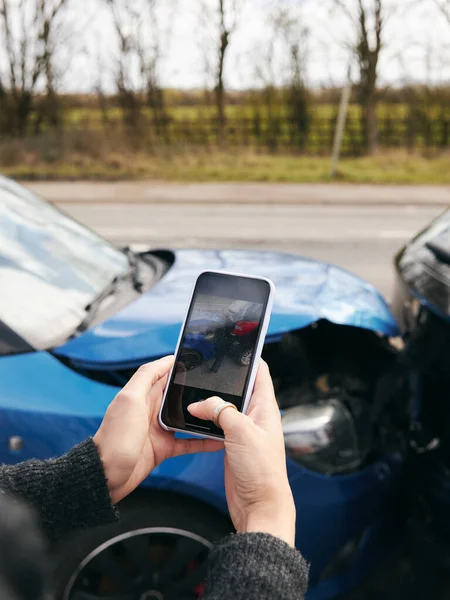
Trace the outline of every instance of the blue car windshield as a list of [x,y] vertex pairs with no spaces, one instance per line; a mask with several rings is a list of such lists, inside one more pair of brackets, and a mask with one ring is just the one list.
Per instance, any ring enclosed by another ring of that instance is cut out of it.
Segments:
[[57,345],[67,339],[84,317],[86,305],[115,277],[128,271],[129,265],[127,257],[100,237],[71,219],[24,188],[8,180],[0,179],[0,319],[35,348],[42,349]]

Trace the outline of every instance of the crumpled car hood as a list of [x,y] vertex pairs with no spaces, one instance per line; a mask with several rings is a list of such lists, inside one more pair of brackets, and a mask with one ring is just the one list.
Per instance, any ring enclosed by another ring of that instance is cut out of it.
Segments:
[[386,303],[374,287],[355,276],[335,266],[289,254],[270,252],[223,250],[216,251],[200,250],[181,250],[175,252],[175,261],[172,267],[160,281],[137,300],[121,310],[117,314],[53,351],[57,354],[80,363],[113,363],[134,364],[170,353],[174,351],[195,278],[203,270],[222,270],[270,277],[274,282],[277,292],[267,339],[274,341],[286,332],[305,327],[321,319],[326,319],[337,324],[361,327],[391,336],[398,335],[397,325]]

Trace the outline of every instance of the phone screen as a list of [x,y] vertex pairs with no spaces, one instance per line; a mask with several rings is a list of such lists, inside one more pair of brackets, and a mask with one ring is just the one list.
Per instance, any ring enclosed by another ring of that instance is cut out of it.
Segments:
[[266,309],[270,294],[270,285],[267,281],[231,275],[204,272],[197,281],[171,378],[161,416],[163,423],[173,428],[207,434],[222,436],[224,432],[212,423],[193,418],[187,410],[189,404],[216,395],[242,409],[247,390]]

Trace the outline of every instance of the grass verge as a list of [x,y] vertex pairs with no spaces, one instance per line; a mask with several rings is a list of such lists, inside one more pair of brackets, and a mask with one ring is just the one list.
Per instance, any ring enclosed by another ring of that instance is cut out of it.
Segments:
[[[0,152],[0,173],[21,180],[127,180],[154,179],[172,181],[205,182],[329,182],[330,158],[283,155],[258,154],[248,151],[172,151],[155,155],[141,150],[132,151],[128,149],[118,150],[103,149],[97,152],[70,151],[61,156],[51,156],[47,159],[37,152],[21,152],[13,159],[3,160]],[[336,181],[357,183],[450,184],[450,152],[431,158],[399,152],[384,152],[374,157],[342,159]]]

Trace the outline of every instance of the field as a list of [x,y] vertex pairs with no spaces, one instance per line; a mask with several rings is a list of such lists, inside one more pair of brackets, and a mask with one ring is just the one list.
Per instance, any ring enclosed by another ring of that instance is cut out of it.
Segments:
[[[329,180],[330,158],[336,119],[336,104],[319,104],[311,107],[306,126],[290,118],[286,106],[274,103],[269,114],[263,104],[244,103],[227,106],[227,121],[225,131],[220,130],[213,105],[170,105],[163,121],[155,121],[148,109],[142,109],[139,123],[132,128],[124,124],[120,107],[109,105],[102,112],[92,98],[83,105],[64,106],[63,126],[56,130],[44,125],[38,135],[29,135],[23,139],[0,137],[0,172],[18,179],[162,179],[172,181],[239,181],[316,182]],[[450,183],[450,106],[433,106],[413,112],[410,106],[398,103],[378,106],[380,152],[374,157],[364,157],[364,143],[360,108],[354,104],[350,106],[337,179],[341,181],[383,183]]]
[[[200,103],[191,105],[168,105],[167,112],[169,117],[178,120],[195,120],[205,118],[213,118],[217,112],[213,104],[204,104]],[[84,122],[97,123],[100,127],[104,116],[100,108],[91,106],[68,108],[65,112],[65,117],[71,124],[78,124]],[[263,104],[244,103],[246,104],[234,104],[226,106],[225,111],[227,119],[250,118],[254,117],[256,111],[267,116],[267,107]],[[410,109],[406,103],[386,104],[380,103],[378,107],[378,116],[382,119],[388,116],[396,118],[403,118],[407,116]],[[337,109],[337,105],[321,103],[312,107],[311,112],[314,119],[326,119],[335,116]],[[281,117],[287,115],[288,109],[286,105],[276,102],[271,108],[273,116]],[[121,119],[121,109],[117,106],[108,106],[107,111],[107,118],[112,121]],[[351,104],[349,108],[349,118],[361,118],[361,110],[358,104]],[[427,113],[432,117],[437,118],[440,109],[439,105],[427,109]],[[142,112],[150,118],[150,109],[146,108]]]
[[[13,178],[27,180],[108,180],[141,179],[200,182],[241,181],[274,182],[330,182],[329,170],[330,164],[329,158],[263,154],[241,151],[236,153],[217,151],[212,153],[200,152],[179,152],[167,156],[151,154],[112,151],[97,158],[86,157],[81,154],[68,154],[61,160],[44,161],[35,156],[28,158],[19,164],[1,167],[1,172]],[[341,160],[337,181],[360,183],[403,183],[418,184],[433,183],[450,184],[450,153],[434,158],[428,158],[418,155],[409,155],[403,152],[386,152],[372,158],[348,158]]]

